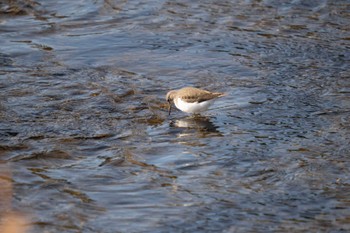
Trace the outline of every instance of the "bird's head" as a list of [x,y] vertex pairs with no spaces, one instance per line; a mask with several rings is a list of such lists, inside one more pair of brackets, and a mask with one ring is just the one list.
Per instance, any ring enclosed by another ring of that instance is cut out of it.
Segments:
[[170,103],[171,102],[173,101],[176,93],[176,91],[174,90],[170,91],[166,94],[166,101]]
[[174,90],[170,91],[166,94],[166,100],[168,103],[168,110],[170,116],[171,110],[171,102],[173,101],[176,94],[176,91]]

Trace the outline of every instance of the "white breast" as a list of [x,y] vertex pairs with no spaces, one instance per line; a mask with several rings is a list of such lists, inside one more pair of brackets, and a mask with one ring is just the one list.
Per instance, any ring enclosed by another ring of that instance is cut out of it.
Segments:
[[176,107],[182,111],[189,113],[198,113],[204,111],[206,111],[209,107],[215,100],[214,99],[197,103],[199,102],[189,103],[181,100],[181,98],[175,98],[174,101]]

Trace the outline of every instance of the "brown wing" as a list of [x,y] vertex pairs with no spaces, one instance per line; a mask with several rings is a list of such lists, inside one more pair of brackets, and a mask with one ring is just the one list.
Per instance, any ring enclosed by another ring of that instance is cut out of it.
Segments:
[[223,93],[213,93],[208,91],[190,87],[189,87],[182,89],[183,95],[181,98],[185,101],[190,103],[199,102],[199,103],[219,97],[223,95]]
[[223,95],[223,93],[208,93],[210,94],[202,95],[199,99],[198,97],[198,101],[199,103],[205,101],[213,99],[219,97]]

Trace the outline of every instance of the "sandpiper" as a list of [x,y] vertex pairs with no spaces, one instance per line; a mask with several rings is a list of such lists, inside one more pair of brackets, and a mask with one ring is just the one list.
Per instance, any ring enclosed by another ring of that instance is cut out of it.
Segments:
[[166,98],[169,104],[168,112],[170,116],[171,110],[171,102],[173,101],[176,107],[182,111],[187,113],[196,114],[207,110],[211,104],[213,104],[217,98],[225,95],[224,93],[216,92],[211,92],[204,90],[192,87],[185,87],[178,90],[172,90],[167,93]]

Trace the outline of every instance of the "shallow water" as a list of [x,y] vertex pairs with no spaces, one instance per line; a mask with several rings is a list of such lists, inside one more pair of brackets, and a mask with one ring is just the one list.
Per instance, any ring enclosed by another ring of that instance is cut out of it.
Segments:
[[[0,165],[3,170],[11,169],[0,178],[13,184],[12,206],[0,203],[1,212],[6,213],[13,209],[30,217],[31,232],[311,232],[346,232],[350,230],[350,148],[349,144],[350,94],[349,67],[350,49],[350,3],[346,1],[276,1],[272,0],[200,1],[115,1],[111,0],[57,1],[25,1],[0,2]],[[218,100],[213,107],[200,118],[192,118],[177,110],[168,118],[165,102],[166,91],[184,86],[195,86],[210,90],[226,92],[227,96]]]

